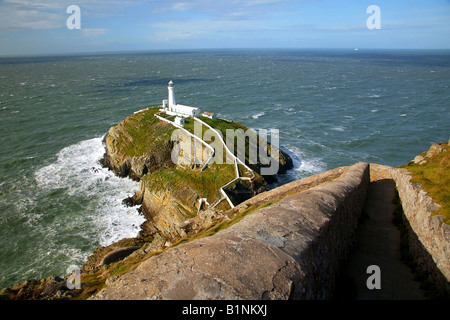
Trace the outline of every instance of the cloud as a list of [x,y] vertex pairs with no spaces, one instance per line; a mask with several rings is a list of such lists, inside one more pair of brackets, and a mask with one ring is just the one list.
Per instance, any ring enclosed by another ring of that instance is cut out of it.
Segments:
[[305,25],[302,27],[306,30],[316,31],[333,32],[337,32],[358,31],[363,31],[367,30],[367,28],[366,24],[362,23],[362,24],[355,25],[357,24],[351,25],[333,25],[329,26],[319,25]]
[[64,27],[69,16],[66,12],[67,7],[73,4],[78,5],[81,9],[82,16],[104,16],[109,17],[123,14],[124,9],[139,6],[141,6],[142,1],[133,0],[61,0],[5,0],[0,2],[0,30],[4,31],[8,30],[53,29]]
[[178,21],[172,21],[157,23],[151,25],[152,29],[157,30],[147,38],[153,42],[168,42],[188,39],[193,40],[200,40],[205,41],[209,39],[217,40],[218,38],[235,37],[239,34],[241,38],[246,33],[257,31],[263,32],[272,30],[267,25],[260,21],[236,20],[215,19],[205,18],[206,19],[201,19]]
[[158,14],[182,13],[199,15],[203,14],[214,20],[218,19],[229,20],[255,19],[270,12],[271,14],[279,8],[281,3],[296,2],[292,0],[187,0],[183,1],[175,0],[150,0],[146,1],[134,0],[14,0],[0,0],[0,30],[52,29],[64,27],[68,16],[66,10],[69,5],[76,4],[81,8],[82,17],[108,18],[122,16],[134,10],[141,12],[149,11]]
[[[253,33],[254,31],[267,32],[273,30],[274,26],[269,27],[268,24],[270,17],[276,17],[281,12],[286,9],[283,4],[296,1],[290,0],[192,0],[188,2],[172,1],[159,2],[152,12],[160,17],[157,22],[154,22],[148,25],[153,32],[148,38],[151,42],[168,42],[188,39],[195,40],[204,40],[202,41],[227,37],[231,38],[236,36],[243,37],[246,32]],[[182,18],[176,13],[183,12]]]
[[167,0],[169,1],[154,2],[153,12],[156,13],[177,12],[184,11],[182,12],[190,11],[197,14],[209,14],[213,15],[217,18],[221,18],[235,15],[240,12],[239,16],[246,16],[250,17],[259,14],[264,11],[265,12],[269,6],[273,8],[282,3],[296,2],[293,0],[192,0],[183,2],[179,1],[175,1]]
[[10,29],[8,30],[27,29],[50,29],[57,28],[63,25],[65,22],[63,15],[57,13],[58,9],[56,11],[54,6],[48,1],[38,1],[34,2],[27,0],[7,0],[0,3],[0,30]]
[[95,37],[103,35],[107,33],[108,31],[108,29],[104,28],[82,28],[82,31],[83,35],[90,37]]
[[191,4],[184,2],[180,2],[182,3],[176,3],[171,6],[171,10],[178,11],[185,11],[191,8]]

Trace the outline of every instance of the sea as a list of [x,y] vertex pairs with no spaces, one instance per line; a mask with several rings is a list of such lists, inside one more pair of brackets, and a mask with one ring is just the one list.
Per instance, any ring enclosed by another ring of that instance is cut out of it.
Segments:
[[161,100],[167,99],[167,85],[170,80],[174,82],[177,102],[215,113],[218,117],[235,121],[253,129],[278,129],[280,145],[294,160],[295,168],[279,178],[281,184],[328,170],[362,161],[397,166],[405,164],[434,143],[447,142],[450,137],[450,51],[322,49],[232,49],[226,50],[187,50],[40,56],[0,57],[0,288],[31,278],[43,278],[53,275],[64,275],[70,265],[80,266],[97,246],[105,246],[123,238],[136,236],[144,219],[134,207],[126,207],[121,201],[136,191],[139,184],[126,178],[119,178],[98,163],[105,152],[102,139],[109,128],[140,109],[161,104]]

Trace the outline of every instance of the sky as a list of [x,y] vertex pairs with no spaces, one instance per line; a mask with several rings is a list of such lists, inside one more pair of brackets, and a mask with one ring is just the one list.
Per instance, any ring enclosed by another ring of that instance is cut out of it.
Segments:
[[[387,49],[450,49],[450,0],[236,0],[64,0],[0,0],[0,55],[5,56],[44,54],[181,49],[244,48],[356,48]],[[66,12],[71,4],[80,7],[80,29],[67,28],[67,20],[74,23],[74,11]],[[374,11],[366,12],[371,4],[379,7],[379,16]],[[368,22],[379,22],[379,29],[368,28]]]

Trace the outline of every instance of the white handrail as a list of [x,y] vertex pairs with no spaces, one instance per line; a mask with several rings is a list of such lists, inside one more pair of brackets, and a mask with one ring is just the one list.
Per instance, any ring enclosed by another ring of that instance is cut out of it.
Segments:
[[[251,178],[247,177],[239,177],[246,180],[251,180],[255,178],[253,172],[255,172],[236,156],[234,154],[228,147],[223,139],[221,134],[215,129],[205,122],[200,119],[196,117],[192,117],[195,118],[193,119],[199,122],[215,132],[216,132],[217,136],[224,146],[226,150],[234,159],[234,160],[236,164],[236,161],[243,165],[251,174],[252,172],[252,177]],[[239,172],[237,172],[237,175],[239,175]],[[237,163],[236,166],[237,168]]]
[[[215,129],[208,124],[198,118],[194,116],[193,118],[210,129],[215,132],[219,139],[222,143],[226,150],[234,159],[234,163],[236,174],[236,178],[226,184],[220,188],[221,192],[232,208],[236,207],[234,205],[231,201],[229,197],[224,190],[225,186],[226,187],[235,181],[239,179],[252,181],[255,177],[253,170],[250,168],[236,156],[234,154],[228,147],[223,139],[221,134]],[[242,177],[239,175],[238,162],[242,164],[252,175],[252,177]],[[214,207],[218,205],[222,200],[222,198],[220,201],[214,204]]]
[[[220,188],[220,191],[224,197],[217,201],[212,204],[212,207],[215,207],[225,199],[233,209],[235,207],[231,200],[224,190],[227,186],[239,179],[252,181],[251,180],[255,178],[254,171],[250,168],[236,156],[234,154],[228,147],[223,139],[221,134],[217,130],[213,128],[208,124],[198,118],[194,116],[193,118],[197,121],[204,125],[216,133],[219,139],[225,148],[226,151],[231,155],[234,160],[234,165],[236,173],[236,178],[235,178]],[[199,141],[212,151],[212,153],[210,157],[200,171],[204,171],[215,155],[215,149],[199,137],[193,134],[181,126],[172,121],[169,120],[162,117],[157,112],[154,116],[161,120],[171,124],[176,127],[182,130],[195,139]],[[252,177],[241,177],[239,174],[238,162],[244,166],[252,175]]]
[[201,171],[204,171],[213,158],[215,154],[215,151],[213,147],[207,143],[202,139],[193,134],[181,126],[172,121],[171,121],[160,116],[158,115],[160,114],[155,114],[155,118],[156,117],[161,120],[171,124],[176,127],[182,130],[186,133],[191,136],[195,139],[199,141],[211,150],[211,155],[202,168]]

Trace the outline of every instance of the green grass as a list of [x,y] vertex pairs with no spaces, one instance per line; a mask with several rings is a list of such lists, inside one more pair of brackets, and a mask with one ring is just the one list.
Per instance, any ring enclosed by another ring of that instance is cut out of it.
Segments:
[[226,130],[229,129],[234,129],[232,130],[240,129],[244,130],[244,132],[248,130],[246,127],[238,123],[217,118],[216,119],[212,119],[205,117],[197,117],[215,129],[222,133],[222,134],[225,139],[226,135]]
[[435,211],[434,210],[433,214],[445,216],[445,224],[450,224],[450,148],[447,143],[440,145],[448,151],[434,155],[432,158],[427,158],[427,163],[421,165],[410,163],[400,167],[405,168],[412,173],[413,177],[412,181],[421,184],[423,190],[427,192],[430,197],[442,207]]
[[[142,180],[148,188],[158,190],[178,190],[181,192],[186,191],[188,186],[211,203],[223,197],[219,188],[235,178],[234,165],[226,163],[226,152],[223,148],[223,155],[222,164],[210,164],[207,169],[203,172],[175,167],[166,168],[160,171],[154,172],[150,175],[145,175]],[[154,107],[129,116],[122,123],[124,133],[119,135],[117,139],[114,143],[121,148],[120,153],[125,156],[136,157],[148,154],[161,155],[165,158],[170,159],[171,149],[168,143],[175,128],[171,125],[160,120],[153,115],[159,112],[159,107]],[[201,117],[201,119],[225,135],[228,128],[233,130],[240,129],[247,131],[246,127],[236,123],[227,121],[220,119],[212,119]],[[203,134],[209,129],[192,118],[186,118],[184,128],[194,134],[194,125],[200,125]],[[244,167],[240,165],[239,168],[241,174],[245,176],[251,176],[246,171]],[[225,204],[220,204],[220,208],[227,209],[228,205],[225,201]]]
[[121,152],[124,156],[141,156],[149,153],[161,151],[161,146],[165,146],[170,139],[174,128],[173,126],[158,119],[154,115],[159,112],[157,107],[155,107],[132,115],[126,118],[122,123],[127,134],[120,135],[116,144],[122,149]]
[[[260,168],[261,164],[258,158],[249,160],[250,153],[249,155],[250,150],[256,150],[256,157],[258,157],[260,153],[259,150],[259,139],[261,139],[257,134],[253,132],[249,132],[247,127],[235,122],[218,119],[211,119],[204,117],[199,118],[223,134],[222,135],[227,144],[227,138],[226,130],[241,130],[245,137],[245,162],[251,169],[255,171],[260,172]],[[242,139],[235,136],[239,133],[235,132],[234,145],[234,150],[230,150],[238,157],[238,147],[239,139]],[[268,145],[269,155],[270,153],[271,147],[269,143]],[[250,142],[257,144],[250,146]],[[251,138],[247,137],[247,135],[253,136]],[[256,161],[258,163],[253,163]],[[223,155],[226,156],[226,154]]]
[[203,197],[208,199],[209,203],[212,203],[221,198],[220,188],[231,180],[235,178],[234,169],[232,165],[222,165],[212,164],[204,172],[178,168],[170,168],[143,177],[142,180],[146,187],[150,188],[152,190],[175,190],[180,191],[185,189],[187,185]]

